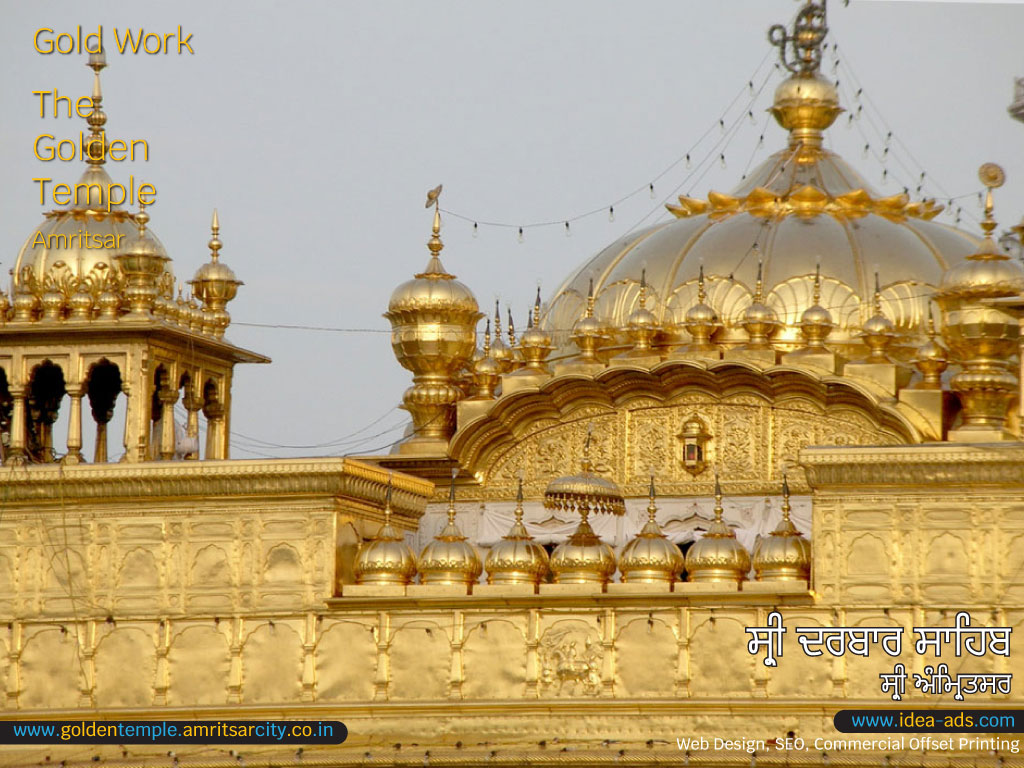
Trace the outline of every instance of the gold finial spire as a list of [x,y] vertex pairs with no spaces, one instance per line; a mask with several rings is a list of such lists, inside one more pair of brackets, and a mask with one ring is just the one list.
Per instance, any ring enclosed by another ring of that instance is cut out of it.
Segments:
[[388,476],[388,481],[385,498],[384,519],[384,527],[390,526],[392,513],[393,476],[393,472],[389,471]]
[[714,473],[714,498],[715,502],[714,513],[716,522],[722,522],[723,508],[722,504],[723,496],[718,473],[716,469]]
[[873,299],[873,307],[876,315],[883,315],[882,309],[879,272],[876,270],[874,274],[874,281],[875,285]]
[[140,240],[145,237],[146,231],[146,225],[150,219],[149,215],[145,211],[145,203],[140,200],[139,203],[139,212],[135,214],[134,219],[138,229],[138,237]]
[[500,310],[500,300],[496,297],[495,302],[494,329],[495,337],[500,340],[502,335],[501,317]]
[[978,175],[981,182],[987,188],[984,209],[984,218],[981,225],[987,240],[991,240],[993,231],[998,226],[992,215],[994,208],[992,189],[1001,187],[1005,182],[1005,173],[1001,167],[994,163],[985,163],[979,169]]
[[220,229],[218,211],[215,207],[213,210],[211,225],[211,238],[208,244],[211,254],[211,261],[217,264],[219,257],[219,251],[222,247],[222,243],[219,237],[219,231]]
[[524,498],[523,487],[523,476],[521,471],[518,477],[518,481],[516,499],[516,506],[514,512],[515,522],[517,525],[522,524],[524,512],[523,507]]
[[788,479],[787,474],[784,470],[782,480],[782,493],[783,499],[781,508],[783,521],[790,522],[790,517],[791,506],[790,503],[790,490],[788,484]]
[[102,92],[99,72],[107,66],[105,55],[101,48],[100,52],[90,53],[86,66],[94,70],[94,79],[92,95],[93,108],[87,118],[87,123],[90,128],[90,135],[85,141],[86,162],[90,165],[104,165],[108,147],[103,129],[107,118],[102,109]]
[[510,307],[507,307],[508,329],[509,349],[514,349],[517,344],[513,316]]
[[490,356],[491,334],[491,330],[490,319],[488,318],[486,322],[484,337],[483,352],[483,357],[486,358]]
[[593,276],[589,280],[589,286],[586,304],[585,317],[591,319],[594,315],[595,298],[594,291],[594,285]]
[[440,236],[441,222],[439,200],[443,185],[439,185],[427,193],[426,208],[434,207],[434,212],[431,237],[428,242],[428,248],[431,254],[431,258],[424,272],[417,274],[416,278],[427,277],[442,279],[455,279],[445,269],[440,261],[439,256],[444,246]]
[[814,305],[820,305],[821,295],[821,278],[820,259],[816,261],[815,276],[813,286],[813,301]]
[[657,509],[656,500],[655,477],[653,469],[650,471],[649,494],[649,504],[647,509],[649,522],[655,522]]
[[699,268],[698,285],[698,304],[704,304],[706,300],[706,294],[704,270],[703,262],[701,263]]
[[757,278],[756,283],[754,299],[753,298],[754,303],[762,303],[763,299],[763,261],[759,256],[758,263]]
[[538,281],[538,283],[533,313],[533,324],[539,326],[541,306],[541,287]]
[[641,308],[646,308],[647,294],[646,272],[646,268],[643,268],[641,277],[640,292],[638,301]]
[[768,35],[769,42],[778,48],[781,63],[793,74],[811,74],[819,71],[822,58],[822,44],[828,32],[826,1],[817,2],[807,0],[795,18],[791,34],[782,24],[773,25],[769,30]]
[[451,476],[447,514],[449,525],[454,525],[456,516],[455,503],[455,497],[456,493],[455,482],[458,472],[458,468],[453,468],[451,471]]

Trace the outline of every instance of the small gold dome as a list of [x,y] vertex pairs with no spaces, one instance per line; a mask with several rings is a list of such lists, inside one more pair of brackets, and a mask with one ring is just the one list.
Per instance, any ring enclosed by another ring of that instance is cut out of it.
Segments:
[[737,540],[734,531],[722,520],[722,494],[717,475],[715,481],[715,497],[714,520],[703,537],[692,545],[686,556],[686,568],[688,581],[699,582],[741,582],[745,580],[750,569],[750,558],[748,552]]
[[455,488],[454,481],[457,470],[453,470],[448,509],[448,519],[445,527],[423,550],[417,563],[422,584],[463,585],[470,587],[478,581],[483,569],[479,555],[455,523]]
[[770,110],[780,126],[801,138],[805,138],[813,132],[819,134],[830,126],[842,111],[835,85],[817,72],[795,74],[783,82],[776,88],[773,105]]
[[518,370],[524,374],[537,373],[546,374],[550,372],[547,366],[546,359],[553,350],[551,335],[544,330],[540,324],[541,299],[539,286],[538,286],[534,309],[530,315],[527,329],[521,336],[519,342],[519,352],[523,361],[523,367]]
[[776,314],[772,308],[763,303],[762,264],[759,260],[755,292],[750,305],[744,310],[742,324],[748,335],[747,349],[760,349],[770,347],[771,338],[779,329],[781,325]]
[[508,534],[489,551],[485,563],[488,584],[539,584],[546,576],[549,570],[549,558],[546,550],[529,535],[523,523],[523,501],[522,478],[520,478],[515,513],[515,520]]
[[767,538],[762,539],[755,548],[753,559],[753,566],[757,580],[800,581],[807,581],[810,575],[811,553],[810,543],[794,525],[790,518],[790,495],[787,478],[783,475],[783,489],[782,520]]
[[594,316],[594,299],[593,281],[591,277],[589,284],[589,288],[584,315],[573,325],[573,331],[570,338],[580,351],[580,359],[585,362],[597,362],[597,350],[611,338],[604,332],[604,324]]
[[668,539],[656,521],[656,512],[654,479],[652,475],[650,486],[650,500],[648,508],[648,521],[637,535],[626,544],[619,559],[619,568],[623,582],[656,583],[673,583],[677,580],[685,565],[683,556],[677,545]]
[[416,575],[416,563],[415,556],[403,537],[391,526],[391,507],[392,487],[389,480],[384,511],[384,522],[376,535],[371,541],[361,544],[355,560],[354,573],[357,584],[387,584],[406,585],[412,582]]
[[927,341],[917,349],[913,365],[923,375],[919,387],[929,389],[941,389],[941,375],[948,367],[948,350],[937,340],[932,309],[929,303]]
[[588,521],[584,518],[570,538],[555,548],[550,559],[550,568],[556,583],[592,583],[607,584],[614,575],[616,568],[616,560],[613,549],[599,538],[593,530]]
[[499,373],[508,373],[513,369],[515,362],[515,355],[513,350],[506,345],[502,337],[502,326],[498,300],[496,300],[495,305],[494,328],[494,335],[490,350],[490,355],[497,364],[499,368]]
[[489,400],[494,398],[495,388],[500,384],[502,369],[501,365],[494,359],[491,345],[490,322],[488,318],[484,339],[484,347],[482,351],[482,356],[473,363],[471,377],[474,391],[473,398],[479,400]]

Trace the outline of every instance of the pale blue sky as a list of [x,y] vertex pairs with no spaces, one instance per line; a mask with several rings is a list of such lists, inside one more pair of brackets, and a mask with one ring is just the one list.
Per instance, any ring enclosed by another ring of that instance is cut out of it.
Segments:
[[[239,321],[387,330],[382,314],[393,286],[424,266],[431,215],[422,208],[426,189],[444,182],[444,206],[483,221],[559,220],[606,204],[649,182],[713,127],[710,139],[692,155],[695,163],[719,137],[716,121],[770,51],[765,32],[773,22],[788,23],[799,6],[790,0],[619,2],[229,3],[26,3],[3,0],[0,148],[6,180],[0,188],[0,267],[5,273],[42,214],[31,178],[43,173],[72,182],[81,171],[79,164],[42,164],[33,157],[32,142],[43,131],[77,135],[82,121],[40,121],[30,91],[55,87],[65,94],[88,95],[92,80],[81,56],[40,56],[31,47],[36,28],[126,27],[193,32],[194,56],[112,56],[103,77],[109,136],[149,140],[152,160],[110,168],[117,181],[133,173],[159,189],[151,224],[169,250],[178,279],[187,279],[205,259],[210,209],[220,208],[224,258],[246,283],[229,311]],[[945,192],[928,183],[925,190],[940,197],[977,191],[977,165],[990,160],[1004,165],[1009,181],[996,197],[998,219],[1009,225],[1024,215],[1024,126],[1007,117],[1014,75],[1024,75],[1019,42],[1024,5],[862,1],[830,3],[830,24],[848,65],[885,121],[914,155],[894,147],[889,173],[903,178],[920,163]],[[233,427],[243,434],[282,444],[322,444],[361,428],[399,402],[410,376],[394,362],[387,334],[299,332],[232,326],[230,340],[273,357],[273,366],[241,366],[237,373]],[[656,201],[646,191],[617,206],[614,223],[603,213],[574,224],[569,239],[561,226],[528,231],[521,245],[514,229],[482,229],[475,239],[467,222],[446,218],[444,261],[489,309],[496,295],[511,301],[520,325],[539,279],[547,292],[580,262],[648,215],[689,173],[683,163],[656,183]],[[726,169],[714,162],[703,179],[689,181],[681,191],[729,190],[746,167],[784,144],[782,129],[768,125],[763,149],[754,154],[776,76],[753,107],[756,126],[745,121],[725,148]],[[863,159],[861,130],[875,136],[867,121],[851,128],[840,118],[831,143],[877,187],[897,193],[904,183],[881,184],[881,167],[874,158]],[[378,447],[400,436],[393,432],[334,452]],[[330,449],[255,449],[271,455],[318,454]],[[403,420],[394,411],[364,434],[372,435]],[[247,457],[254,444],[238,441],[233,455]],[[977,201],[967,198],[964,211],[977,215]],[[965,212],[962,226],[977,230]]]

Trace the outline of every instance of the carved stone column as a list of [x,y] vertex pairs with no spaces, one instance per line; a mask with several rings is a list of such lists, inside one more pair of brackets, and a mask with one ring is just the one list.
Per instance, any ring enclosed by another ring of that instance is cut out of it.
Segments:
[[201,398],[194,396],[190,391],[182,400],[184,406],[187,412],[187,420],[186,433],[188,438],[195,447],[195,450],[191,450],[186,453],[184,457],[187,460],[199,460],[199,422],[198,417],[203,404]]
[[162,460],[170,460],[174,458],[175,450],[175,427],[173,407],[179,397],[178,391],[165,386],[158,394],[158,398],[162,406],[162,414],[160,424],[160,446],[159,455]]
[[26,460],[26,386],[10,386],[9,390],[12,400],[12,409],[9,452],[4,463],[8,464],[24,464]]
[[82,431],[82,399],[84,387],[80,384],[76,384],[65,387],[70,398],[70,414],[67,441],[67,452],[63,459],[65,464],[76,464],[85,461],[81,451],[83,442]]
[[209,402],[203,406],[203,412],[207,420],[207,435],[205,459],[224,459],[224,421],[226,410],[224,404],[217,402]]

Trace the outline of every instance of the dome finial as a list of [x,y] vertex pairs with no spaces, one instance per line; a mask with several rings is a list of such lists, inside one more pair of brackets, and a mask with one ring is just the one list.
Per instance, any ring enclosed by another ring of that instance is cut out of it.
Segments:
[[86,66],[94,70],[94,80],[91,100],[93,107],[87,118],[87,123],[90,128],[90,133],[85,143],[86,162],[90,165],[104,165],[108,146],[105,137],[104,128],[107,118],[102,109],[102,93],[100,77],[100,73],[107,65],[105,54],[101,47],[99,51],[90,53]]
[[703,304],[706,300],[706,294],[704,270],[703,262],[702,261],[699,267],[698,286],[698,303]]
[[656,500],[655,477],[653,469],[649,473],[650,480],[649,485],[649,501],[648,510],[649,522],[655,522],[656,514],[657,511]]
[[523,507],[524,498],[523,485],[523,473],[521,469],[518,474],[517,483],[516,506],[514,511],[515,523],[518,524],[522,524],[524,512]]
[[212,236],[208,244],[211,252],[211,262],[217,263],[219,258],[219,251],[222,247],[222,243],[219,238],[219,221],[218,210],[214,207],[212,216],[211,229]]
[[717,522],[722,520],[723,510],[722,502],[723,498],[718,471],[716,469],[714,473],[714,495],[715,505],[714,509],[715,521]]
[[985,163],[979,169],[978,175],[981,182],[987,188],[984,209],[984,218],[981,225],[987,240],[991,240],[993,232],[998,226],[992,215],[994,208],[992,189],[1001,187],[1005,182],[1005,173],[1001,167],[994,163]]
[[424,272],[415,277],[434,276],[446,279],[455,279],[444,268],[438,257],[444,246],[440,237],[441,223],[439,200],[443,185],[439,185],[427,193],[426,208],[434,207],[434,213],[432,227],[432,235],[428,243],[428,248],[431,253],[431,258]]
[[790,490],[788,484],[787,472],[783,471],[782,484],[782,490],[783,500],[781,509],[783,520],[787,522],[790,520],[790,513],[791,509],[790,500]]
[[[795,17],[792,34],[781,24],[774,25],[769,29],[768,36],[769,42],[779,48],[780,62],[793,74],[813,74],[819,70],[822,59],[822,44],[828,32],[826,1],[816,2],[808,0]],[[787,55],[787,48],[791,48],[792,56]]]
[[491,328],[489,317],[486,321],[484,337],[483,353],[483,357],[486,358],[490,356],[491,336]]
[[448,507],[447,511],[448,521],[449,525],[454,525],[456,516],[455,503],[456,490],[455,481],[458,474],[458,469],[454,467],[451,471],[451,476],[449,492]]
[[813,286],[813,301],[815,305],[820,305],[821,295],[821,279],[820,258],[816,260],[816,265],[815,276]]
[[533,312],[533,322],[535,326],[539,326],[541,306],[541,286],[538,280],[535,302]]
[[514,349],[517,343],[516,339],[514,322],[512,313],[510,307],[507,307],[508,331],[509,348]]

